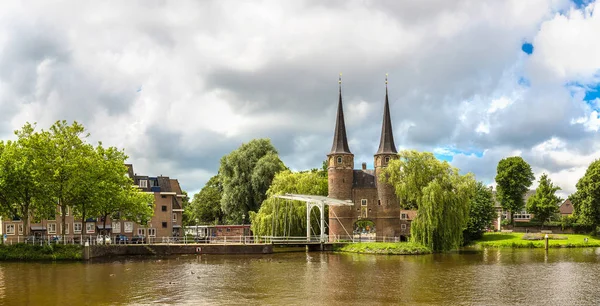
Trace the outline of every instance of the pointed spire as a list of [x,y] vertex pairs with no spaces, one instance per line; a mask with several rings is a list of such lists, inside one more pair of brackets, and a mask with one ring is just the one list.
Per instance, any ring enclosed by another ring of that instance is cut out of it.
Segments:
[[383,118],[381,135],[379,148],[376,154],[397,154],[397,150],[395,145],[393,136],[391,119],[389,107],[388,92],[388,85],[387,73],[386,76],[385,82],[386,88],[386,92]]
[[338,83],[339,85],[339,99],[338,106],[336,123],[333,142],[332,148],[330,154],[335,154],[342,153],[351,154],[348,144],[346,132],[345,125],[343,110],[342,98],[341,87],[341,72],[340,74]]

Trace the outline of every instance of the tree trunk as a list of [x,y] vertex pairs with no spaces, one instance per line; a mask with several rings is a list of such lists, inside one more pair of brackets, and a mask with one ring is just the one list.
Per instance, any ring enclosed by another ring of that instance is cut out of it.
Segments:
[[64,205],[62,201],[60,201],[61,213],[62,222],[61,223],[61,232],[62,240],[63,244],[66,244],[66,209],[67,209],[66,205]]

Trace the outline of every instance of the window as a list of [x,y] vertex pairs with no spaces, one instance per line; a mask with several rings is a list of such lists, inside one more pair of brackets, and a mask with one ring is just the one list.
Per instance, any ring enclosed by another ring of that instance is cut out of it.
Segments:
[[167,222],[162,222],[162,228],[167,228],[168,224],[167,226]]
[[48,233],[51,234],[56,234],[56,223],[48,223]]
[[165,212],[167,211],[167,206],[165,205],[164,204],[161,208],[162,211]]
[[403,220],[407,220],[408,219],[408,215],[405,213],[401,213],[401,217],[399,217]]
[[388,161],[389,163],[390,157],[385,157],[385,162],[387,165]]
[[404,230],[407,228],[406,224],[401,224],[401,229]]
[[74,234],[80,234],[82,230],[82,223],[79,222],[75,222],[73,227],[74,227]]
[[13,224],[7,224],[6,227],[6,234],[9,235],[14,235],[15,233],[15,225]]
[[120,233],[121,231],[121,223],[117,221],[118,222],[112,222],[112,232],[115,233]]
[[[51,221],[55,221],[56,219],[56,213],[50,213],[50,214],[47,219],[47,220]],[[59,212],[59,213],[60,214],[62,212]],[[60,210],[60,206],[59,209]]]
[[231,230],[232,229],[228,228],[227,227],[226,232],[230,232]]
[[381,200],[378,200],[378,204],[380,207],[381,203]]
[[367,199],[361,199],[361,206],[367,206]]
[[18,234],[21,235],[22,235],[24,231],[23,228],[23,224],[18,224]]
[[340,156],[341,157],[337,157],[337,163],[340,164],[342,163],[342,157]]
[[124,232],[127,233],[133,233],[133,222],[124,222]]
[[154,228],[149,228],[148,231],[148,236],[151,237],[156,237],[156,229]]
[[86,223],[86,233],[94,233],[95,231],[95,223],[91,222],[87,222],[89,223]]
[[66,216],[69,216],[70,212],[70,210],[68,206],[67,206],[65,210],[66,210]]
[[145,236],[146,232],[146,229],[144,228],[138,228],[137,233],[137,235],[141,236]]
[[172,214],[173,220],[173,222],[177,222],[177,214],[175,213]]
[[140,180],[139,183],[139,187],[143,188],[147,188],[147,180]]
[[166,195],[161,195],[161,198],[166,198]]
[[[66,223],[65,226],[65,235],[68,234],[69,234],[69,223]],[[62,235],[62,223],[60,226],[61,230],[60,232]]]

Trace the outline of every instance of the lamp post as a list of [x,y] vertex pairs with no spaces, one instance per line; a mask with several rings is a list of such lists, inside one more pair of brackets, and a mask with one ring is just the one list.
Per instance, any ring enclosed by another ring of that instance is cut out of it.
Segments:
[[198,226],[199,221],[196,217],[195,221],[196,223],[196,240],[198,239],[199,233],[198,234],[199,229]]

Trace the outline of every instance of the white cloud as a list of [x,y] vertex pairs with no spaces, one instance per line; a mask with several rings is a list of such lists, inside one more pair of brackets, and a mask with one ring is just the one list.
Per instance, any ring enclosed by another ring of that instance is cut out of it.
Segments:
[[[59,119],[83,121],[95,140],[125,148],[138,173],[171,175],[180,179],[185,189],[196,190],[217,170],[219,157],[255,137],[271,137],[287,165],[294,169],[317,168],[330,148],[337,98],[337,74],[344,71],[344,98],[348,135],[357,161],[370,161],[379,141],[385,73],[390,73],[390,100],[397,147],[434,150],[448,154],[473,148],[485,152],[482,158],[455,153],[453,164],[476,173],[481,180],[492,182],[497,162],[503,157],[522,153],[537,171],[547,171],[570,191],[582,169],[594,156],[583,146],[596,145],[595,135],[600,125],[597,112],[582,102],[582,92],[572,96],[564,84],[575,81],[587,86],[597,80],[600,67],[599,20],[592,3],[583,11],[572,9],[569,1],[430,1],[411,2],[385,1],[315,2],[311,1],[243,3],[231,1],[126,2],[85,2],[76,6],[60,2],[21,3],[5,1],[0,4],[0,124],[0,137],[7,138],[27,120],[45,127]],[[519,50],[523,41],[533,42],[534,52],[530,57]],[[522,76],[530,80],[531,86],[520,85]]]

